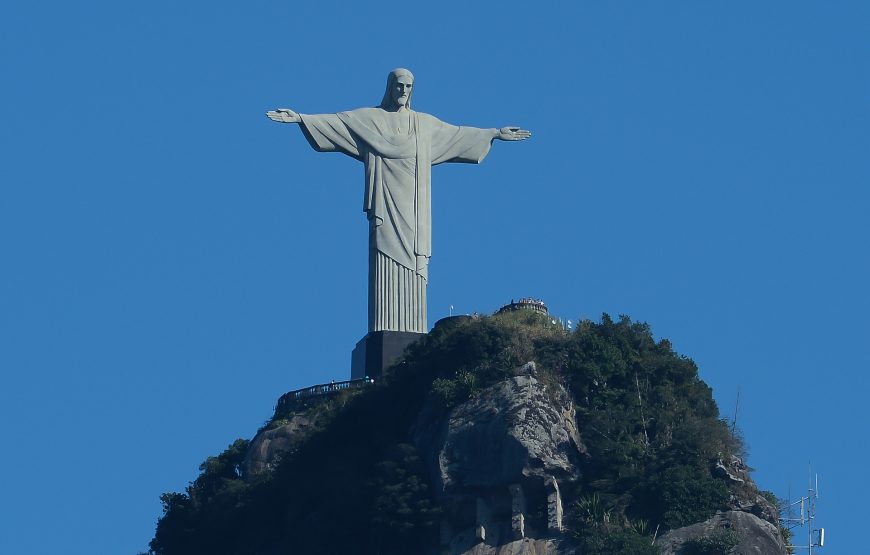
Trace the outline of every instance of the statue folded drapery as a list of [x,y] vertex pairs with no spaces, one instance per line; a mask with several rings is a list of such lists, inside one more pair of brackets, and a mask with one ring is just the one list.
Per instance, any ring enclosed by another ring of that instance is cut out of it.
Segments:
[[380,108],[364,108],[359,110],[325,115],[300,115],[302,130],[315,150],[341,152],[364,162],[366,175],[363,208],[370,222],[369,315],[369,331],[389,330],[425,333],[427,329],[425,297],[431,248],[431,165],[452,162],[478,163],[489,153],[494,130],[449,125],[428,114],[408,111],[407,132],[397,130],[395,114]]

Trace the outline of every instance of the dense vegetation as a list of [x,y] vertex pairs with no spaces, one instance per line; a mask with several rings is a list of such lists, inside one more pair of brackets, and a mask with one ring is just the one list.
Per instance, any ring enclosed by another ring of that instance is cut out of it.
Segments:
[[[305,410],[320,410],[319,427],[294,453],[285,457],[273,472],[246,484],[239,471],[248,443],[240,439],[220,455],[203,462],[201,475],[182,493],[163,494],[164,512],[150,546],[153,554],[325,553],[393,554],[426,553],[437,544],[439,510],[424,465],[411,440],[410,429],[426,399],[435,400],[445,410],[515,372],[523,363],[534,359],[544,380],[565,385],[575,399],[578,425],[588,456],[584,457],[581,480],[563,486],[573,540],[585,554],[645,554],[658,552],[650,543],[652,534],[706,519],[729,502],[729,486],[710,472],[717,458],[741,453],[741,445],[720,418],[709,387],[700,380],[694,362],[675,353],[667,340],[655,341],[648,326],[623,317],[616,321],[604,314],[600,323],[584,321],[570,334],[538,314],[518,312],[443,323],[410,349],[405,362],[395,367],[390,379],[361,391],[346,393]],[[290,414],[275,414],[274,422],[283,422]]]

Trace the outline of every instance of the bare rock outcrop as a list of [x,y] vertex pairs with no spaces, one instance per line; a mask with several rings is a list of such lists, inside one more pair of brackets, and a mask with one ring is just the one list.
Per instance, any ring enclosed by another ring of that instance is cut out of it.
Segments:
[[713,475],[723,479],[732,486],[737,486],[731,494],[728,506],[732,510],[748,512],[775,525],[778,521],[778,509],[761,494],[757,486],[750,476],[750,469],[737,455],[725,458],[720,455],[712,470]]
[[576,480],[579,476],[578,461],[583,449],[575,422],[574,406],[562,386],[542,382],[537,378],[534,363],[529,363],[520,370],[520,374],[490,386],[433,422],[431,406],[422,412],[415,430],[415,441],[432,469],[442,506],[446,508],[442,522],[441,542],[450,554],[479,555],[559,554],[571,552],[560,548],[557,540],[564,530],[560,482]]
[[317,422],[315,415],[304,413],[291,415],[286,424],[270,429],[262,429],[255,435],[248,449],[243,466],[243,475],[247,481],[264,472],[272,470],[280,460],[281,456],[296,449],[301,442],[316,428]]
[[490,546],[485,543],[479,543],[470,549],[464,552],[463,555],[575,555],[575,550],[567,546],[558,539],[550,539],[536,540],[527,538],[520,540],[516,540],[497,547]]
[[705,538],[713,538],[724,533],[734,533],[739,541],[729,553],[735,555],[786,555],[788,551],[779,530],[775,525],[752,514],[741,511],[725,511],[718,513],[706,521],[670,531],[655,542],[661,551],[661,555],[679,555],[686,543]]

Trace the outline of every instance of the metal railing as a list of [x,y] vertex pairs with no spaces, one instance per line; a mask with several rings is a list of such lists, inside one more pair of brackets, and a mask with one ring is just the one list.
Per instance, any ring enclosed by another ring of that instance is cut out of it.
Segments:
[[297,402],[308,398],[324,396],[335,394],[342,391],[352,389],[358,389],[374,383],[374,378],[366,378],[320,384],[288,392],[280,397],[275,408],[277,414],[288,410]]

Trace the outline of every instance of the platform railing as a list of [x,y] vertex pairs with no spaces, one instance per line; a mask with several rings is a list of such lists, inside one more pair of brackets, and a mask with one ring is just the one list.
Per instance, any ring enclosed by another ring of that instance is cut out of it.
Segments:
[[350,389],[358,389],[374,383],[374,378],[366,378],[320,384],[288,392],[280,397],[275,408],[276,413],[280,413],[288,409],[298,401],[314,397],[326,396]]

